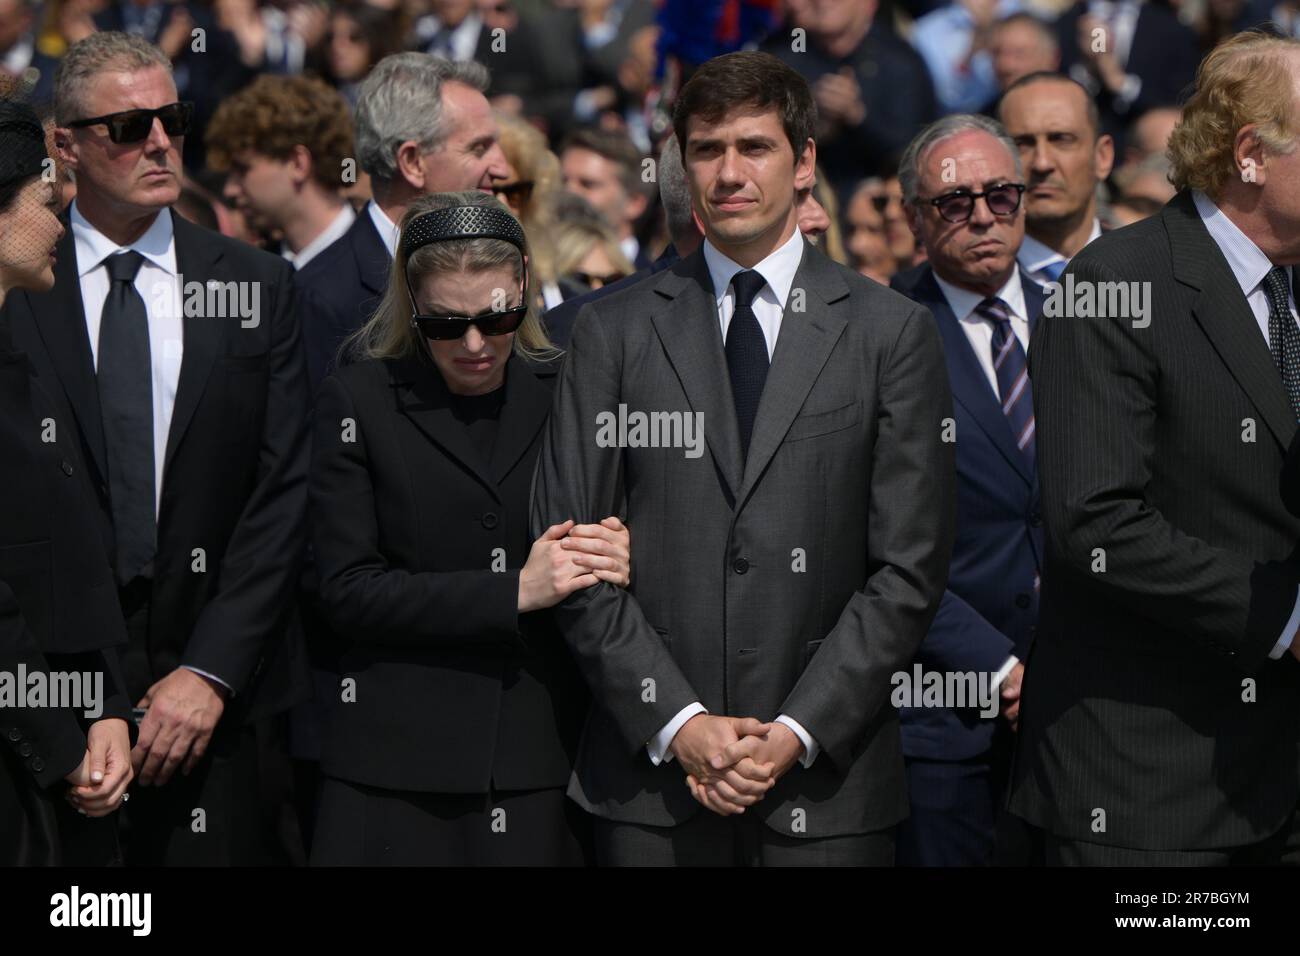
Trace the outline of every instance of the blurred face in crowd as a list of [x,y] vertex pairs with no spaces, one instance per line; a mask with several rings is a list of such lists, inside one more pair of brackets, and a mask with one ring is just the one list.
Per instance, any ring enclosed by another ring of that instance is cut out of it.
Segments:
[[0,301],[6,291],[13,288],[47,291],[54,286],[53,266],[55,245],[65,232],[59,217],[61,207],[57,184],[46,181],[44,177],[38,176],[28,181],[16,195],[6,210],[0,213]]
[[515,218],[523,220],[531,194],[531,184],[522,181],[518,171],[506,160],[505,165],[505,174],[504,178],[493,183],[494,194],[498,200],[505,204]]
[[916,251],[916,240],[909,225],[900,182],[896,175],[882,181],[872,181],[861,187],[883,219],[886,241],[899,269],[908,268],[911,264]]
[[249,151],[232,159],[223,191],[224,198],[244,215],[254,229],[264,233],[279,228],[290,218],[298,195],[296,185],[310,175],[310,159],[304,147],[297,147],[302,153],[288,160],[278,160]]
[[370,45],[357,21],[343,12],[337,12],[332,16],[328,40],[328,60],[331,74],[339,81],[354,82],[362,79],[370,68],[371,52]]
[[789,7],[792,21],[818,36],[824,38],[835,38],[854,34],[863,30],[873,17],[877,6],[876,0],[791,0]]
[[634,222],[645,211],[646,199],[641,195],[631,196],[623,185],[618,164],[588,149],[572,146],[564,150],[561,159],[561,172],[564,189],[585,199],[599,212],[620,237],[630,234]]
[[477,8],[480,16],[489,30],[499,28],[508,31],[513,31],[518,25],[518,14],[509,0],[477,0]]
[[964,131],[934,144],[921,159],[917,202],[908,207],[908,217],[914,234],[927,250],[929,260],[942,278],[962,287],[992,295],[1008,280],[1024,235],[1024,202],[1010,215],[994,215],[984,198],[975,200],[969,220],[956,223],[945,220],[937,207],[927,200],[958,191],[981,192],[1000,184],[1018,182],[1014,160],[1004,144],[985,131]]
[[997,28],[993,33],[990,50],[995,77],[1000,91],[1004,91],[1017,80],[1034,72],[1056,70],[1060,60],[1054,48],[1037,28],[1020,21],[1014,21]]
[[1113,159],[1113,142],[1108,135],[1099,136],[1089,123],[1086,94],[1076,83],[1045,80],[1016,89],[1004,97],[1000,108],[1001,120],[1019,149],[1028,188],[1025,194],[1026,215],[1031,234],[1037,222],[1050,223],[1074,218],[1093,208],[1097,185],[1109,175]]
[[830,218],[825,208],[816,197],[814,184],[796,191],[797,229],[815,245],[831,226]]
[[440,24],[445,28],[453,28],[457,26],[475,9],[476,4],[475,0],[430,0],[430,10],[438,19]]
[[625,277],[614,264],[603,244],[599,242],[594,242],[573,277],[594,290],[617,281]]
[[[515,333],[492,336],[484,336],[472,323],[462,338],[454,340],[424,340],[433,359],[449,390],[455,394],[468,395],[485,394],[503,385],[506,363],[510,355]],[[476,315],[491,312],[500,299],[497,289],[511,290],[507,297],[507,308],[520,303],[519,283],[507,265],[481,271],[442,272],[426,275],[415,289],[419,311],[428,315]]]
[[810,138],[797,161],[776,110],[741,106],[730,111],[713,124],[696,115],[689,119],[685,152],[685,167],[693,205],[709,241],[732,260],[749,267],[776,249],[800,220],[795,191],[810,188],[815,181],[816,147]]
[[1180,118],[1180,111],[1175,108],[1155,108],[1148,111],[1135,123],[1133,133],[1130,139],[1127,159],[1131,161],[1138,161],[1151,155],[1163,155],[1166,151],[1169,138]]
[[861,274],[886,284],[896,271],[896,263],[887,240],[885,222],[883,214],[883,203],[878,203],[870,187],[858,188],[845,208],[846,246],[853,267]]
[[505,179],[509,173],[509,166],[498,141],[498,128],[489,103],[482,93],[470,86],[455,81],[443,85],[442,102],[448,134],[441,146],[423,157],[424,180],[423,191],[429,193],[475,189],[489,193],[493,192],[495,182]]
[[31,12],[18,0],[0,0],[0,52],[7,52],[19,41],[31,26]]
[[[59,130],[55,137],[65,163],[75,172],[78,183],[78,204],[84,213],[90,207],[115,220],[136,220],[176,203],[181,191],[183,137],[169,137],[163,130],[161,120],[155,117],[148,137],[141,142],[114,144],[105,125]],[[78,119],[97,117],[134,109],[155,109],[177,102],[177,90],[171,78],[161,66],[130,72],[105,71],[84,86]]]

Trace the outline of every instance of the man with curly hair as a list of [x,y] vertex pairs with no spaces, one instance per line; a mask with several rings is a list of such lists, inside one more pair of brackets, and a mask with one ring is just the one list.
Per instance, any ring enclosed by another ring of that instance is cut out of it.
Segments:
[[318,79],[302,76],[264,76],[222,103],[206,131],[209,166],[227,175],[224,193],[258,231],[282,240],[281,255],[299,269],[345,233],[356,217],[353,209],[344,199],[343,190],[356,176],[351,119],[342,95]]

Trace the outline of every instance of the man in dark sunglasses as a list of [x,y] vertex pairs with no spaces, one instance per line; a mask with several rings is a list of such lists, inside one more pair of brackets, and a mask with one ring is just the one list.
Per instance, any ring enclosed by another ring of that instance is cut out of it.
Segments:
[[1036,284],[1019,272],[1016,256],[1024,235],[1021,169],[1015,146],[999,124],[984,116],[954,115],[923,129],[906,151],[899,169],[910,226],[929,257],[926,264],[895,276],[890,285],[929,310],[942,336],[955,413],[952,425],[958,464],[957,537],[945,597],[916,659],[931,671],[975,673],[986,682],[988,710],[975,717],[946,700],[943,708],[903,708],[900,714],[912,815],[899,829],[898,860],[908,865],[985,865],[991,862],[1027,863],[1032,857],[1029,829],[999,811],[1018,719],[1018,695],[1031,633],[1037,621],[1039,560],[1043,542],[1038,520],[1033,407],[1025,356],[1044,299]]

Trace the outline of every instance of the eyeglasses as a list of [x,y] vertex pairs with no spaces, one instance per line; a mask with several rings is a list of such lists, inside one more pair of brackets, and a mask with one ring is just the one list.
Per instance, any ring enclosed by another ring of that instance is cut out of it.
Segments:
[[600,275],[578,271],[569,274],[583,284],[593,288],[600,286],[608,285],[626,278],[628,274],[617,271],[604,275]]
[[493,186],[494,195],[505,197],[509,201],[527,202],[531,197],[535,183],[531,181],[520,181],[513,183]]
[[969,220],[973,213],[976,199],[983,198],[991,213],[997,216],[1009,216],[1016,212],[1020,204],[1022,194],[1027,187],[1022,183],[1002,183],[994,186],[982,192],[977,192],[961,189],[932,198],[918,201],[925,201],[936,207],[943,218],[950,223],[963,223]]
[[133,144],[147,139],[152,129],[155,116],[161,121],[165,133],[170,137],[181,137],[189,132],[195,105],[191,102],[178,102],[156,109],[134,109],[92,118],[73,121],[67,124],[71,129],[99,125],[107,126],[111,141],[116,144]]
[[497,336],[515,332],[523,322],[528,310],[527,304],[498,312],[490,312],[475,316],[453,315],[431,315],[413,314],[412,321],[426,339],[438,341],[456,340],[464,337],[471,325],[476,326],[484,336]]

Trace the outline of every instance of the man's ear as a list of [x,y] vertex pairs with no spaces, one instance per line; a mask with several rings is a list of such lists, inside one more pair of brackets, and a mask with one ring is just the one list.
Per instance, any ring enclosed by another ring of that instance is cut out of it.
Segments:
[[1110,174],[1114,165],[1115,153],[1115,146],[1113,138],[1108,134],[1102,134],[1098,139],[1095,145],[1095,161],[1097,169],[1097,181],[1104,181]]
[[74,170],[78,167],[78,148],[74,140],[73,131],[69,128],[56,126],[53,130],[52,140],[57,159],[64,165]]
[[294,181],[295,185],[302,185],[312,178],[314,160],[308,148],[302,144],[296,144],[292,149],[288,158],[287,163]]
[[423,191],[425,183],[424,159],[418,143],[412,140],[404,141],[399,147],[395,156],[398,175],[413,189],[417,191]]
[[810,137],[805,144],[804,151],[796,161],[794,173],[794,186],[796,190],[811,188],[816,183],[816,162],[817,162],[815,141]]
[[1234,142],[1233,160],[1241,180],[1248,183],[1261,184],[1265,181],[1266,169],[1266,151],[1255,124],[1248,124],[1239,130]]

